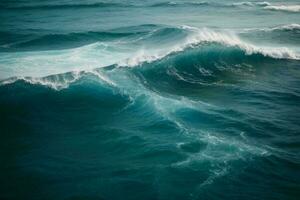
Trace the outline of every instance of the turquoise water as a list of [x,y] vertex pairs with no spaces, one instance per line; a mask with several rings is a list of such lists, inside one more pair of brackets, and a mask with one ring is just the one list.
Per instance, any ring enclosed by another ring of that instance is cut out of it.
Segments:
[[286,199],[295,200],[300,198],[300,33],[300,1],[226,1],[222,0],[200,1],[185,0],[179,1],[150,0],[72,1],[11,0],[0,2],[0,137],[0,199],[88,199],[144,199],[174,200],[231,199]]

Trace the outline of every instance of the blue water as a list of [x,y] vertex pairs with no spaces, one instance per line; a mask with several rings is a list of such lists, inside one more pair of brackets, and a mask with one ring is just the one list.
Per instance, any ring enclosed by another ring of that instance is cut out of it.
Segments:
[[300,198],[300,13],[300,2],[276,0],[265,2],[256,1],[194,0],[171,1],[159,0],[91,0],[85,1],[63,0],[44,1],[40,0],[1,0],[0,5],[0,194],[0,199],[112,200],[116,199],[159,200],[246,199],[295,200]]

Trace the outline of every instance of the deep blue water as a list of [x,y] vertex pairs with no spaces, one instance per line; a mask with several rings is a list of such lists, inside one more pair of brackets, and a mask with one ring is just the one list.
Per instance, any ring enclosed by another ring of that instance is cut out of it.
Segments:
[[1,0],[0,8],[0,199],[111,200],[115,199],[160,200],[198,200],[214,199],[247,200],[262,199],[295,200],[300,198],[300,11],[300,1],[240,1],[210,0],[206,1],[188,0],[176,1],[100,0],[77,1],[71,0]]

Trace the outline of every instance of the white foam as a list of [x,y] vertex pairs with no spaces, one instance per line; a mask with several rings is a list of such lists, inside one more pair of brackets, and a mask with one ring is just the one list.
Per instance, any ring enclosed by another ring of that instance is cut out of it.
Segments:
[[271,10],[280,11],[295,12],[300,12],[300,5],[269,5],[265,7],[264,8],[264,9]]
[[236,2],[238,3],[234,3],[231,5],[238,6],[254,6],[255,4],[251,2]]
[[264,1],[265,2],[256,2],[256,5],[263,6],[268,6],[272,5],[268,2]]

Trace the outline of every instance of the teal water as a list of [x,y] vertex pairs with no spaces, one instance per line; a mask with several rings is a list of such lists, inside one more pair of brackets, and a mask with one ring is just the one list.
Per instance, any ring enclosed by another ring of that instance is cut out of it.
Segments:
[[205,199],[262,199],[295,200],[300,198],[300,26],[300,1],[232,1],[216,0],[202,1],[182,0],[172,1],[102,0],[76,1],[6,0],[0,2],[0,147],[0,199],[81,199],[85,200],[96,199],[152,199],[166,200]]

